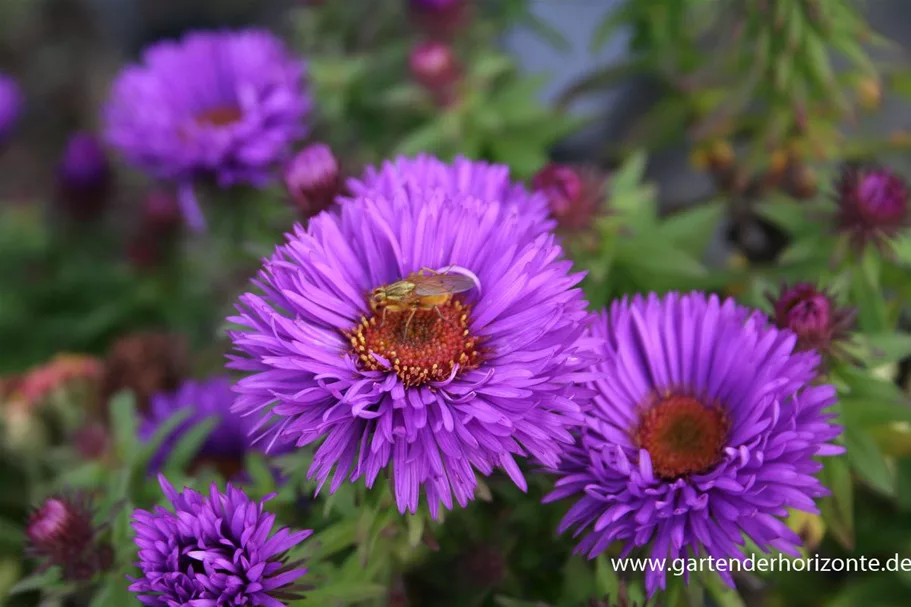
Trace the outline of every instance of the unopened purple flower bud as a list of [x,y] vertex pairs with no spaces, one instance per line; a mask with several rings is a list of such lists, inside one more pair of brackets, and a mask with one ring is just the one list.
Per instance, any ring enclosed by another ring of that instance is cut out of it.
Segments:
[[426,32],[430,36],[438,38],[449,38],[463,27],[468,17],[468,2],[464,0],[409,0],[409,7],[412,18],[418,27]]
[[844,338],[854,319],[854,314],[852,310],[838,308],[829,294],[810,283],[798,283],[790,287],[783,286],[778,296],[768,298],[774,306],[774,320],[777,328],[790,330],[798,337],[797,350],[815,350],[821,354],[835,354],[839,341]]
[[7,75],[0,73],[0,145],[10,133],[18,120],[22,108],[23,100],[21,89],[15,80]]
[[301,150],[286,167],[284,177],[286,186],[297,209],[306,217],[311,217],[330,207],[341,190],[343,181],[338,161],[329,146],[321,143],[314,143]]
[[851,243],[857,249],[861,249],[870,244],[882,250],[889,240],[911,224],[911,214],[908,202],[908,186],[902,178],[886,168],[866,167],[846,167],[836,185],[838,208],[836,220],[837,228],[848,236]]
[[82,495],[61,495],[49,498],[30,515],[26,531],[29,544],[29,552],[35,557],[43,561],[43,567],[60,566],[65,580],[86,580],[111,566],[112,554],[109,544],[98,542],[98,529],[93,522],[93,514],[87,499]]
[[552,163],[545,167],[533,177],[532,184],[534,188],[548,197],[551,216],[556,219],[560,228],[569,231],[578,231],[590,226],[604,202],[604,177],[593,170],[581,170],[571,166]]
[[65,147],[58,170],[58,184],[61,203],[68,214],[79,220],[88,220],[97,217],[105,208],[110,188],[111,172],[109,161],[101,144],[93,135],[86,133],[77,133],[70,138]]
[[143,201],[142,212],[142,226],[144,231],[149,231],[159,235],[169,235],[178,229],[182,222],[182,216],[179,204],[175,196],[168,192],[161,190],[153,190],[147,194]]
[[410,58],[410,69],[415,80],[432,94],[441,106],[452,99],[452,87],[459,81],[461,74],[461,67],[450,46],[440,42],[430,41],[418,45],[412,51]]

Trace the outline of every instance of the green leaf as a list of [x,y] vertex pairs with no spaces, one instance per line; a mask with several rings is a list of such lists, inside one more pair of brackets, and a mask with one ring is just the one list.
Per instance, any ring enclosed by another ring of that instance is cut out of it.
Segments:
[[186,431],[180,438],[170,452],[164,467],[166,477],[173,473],[180,474],[188,468],[215,427],[218,423],[218,417],[213,415],[206,418]]
[[525,11],[519,19],[519,24],[527,27],[555,49],[566,52],[571,48],[568,42],[558,30],[545,21],[539,18],[530,11]]
[[192,415],[192,411],[188,408],[184,408],[177,411],[156,428],[155,432],[149,440],[144,442],[138,452],[135,462],[136,465],[146,465],[151,458],[158,450],[165,439],[184,421]]
[[406,517],[408,532],[408,542],[411,547],[415,547],[419,545],[423,537],[425,524],[425,517],[420,513],[413,515],[409,515]]
[[728,587],[716,572],[704,572],[700,577],[704,582],[706,590],[718,607],[745,607],[745,603],[736,590]]
[[386,587],[378,584],[366,582],[346,582],[330,585],[323,585],[311,591],[305,593],[305,603],[324,601],[332,605],[345,605],[379,598],[385,596],[387,591]]
[[707,275],[707,270],[701,262],[669,242],[653,238],[642,237],[620,243],[617,250],[617,260],[622,261],[624,265],[637,271],[642,271],[654,276],[674,277],[675,279],[701,277]]
[[510,71],[514,68],[515,64],[512,58],[508,55],[497,53],[491,53],[481,56],[470,68],[470,77],[484,80],[488,80],[496,78]]
[[595,590],[595,581],[593,577],[592,572],[585,560],[578,558],[570,558],[565,565],[563,572],[563,582],[561,592],[561,604],[574,604],[581,603],[590,598]]
[[874,440],[865,430],[855,427],[847,426],[844,433],[848,461],[857,475],[863,479],[873,488],[888,496],[893,496],[895,492],[895,479],[881,451]]
[[439,120],[433,120],[433,121],[413,131],[404,137],[398,144],[395,150],[395,154],[400,155],[412,156],[421,152],[438,150],[446,139],[447,128],[443,121]]
[[32,575],[23,579],[13,586],[9,591],[9,595],[19,594],[53,587],[61,581],[61,573],[58,567],[53,567],[43,572]]
[[[858,314],[857,318],[859,327],[866,333],[884,333],[890,330],[885,302],[878,283],[878,276],[874,275],[873,262],[868,262],[859,268],[855,268],[852,273],[851,288],[852,299],[856,304]],[[873,259],[868,255],[866,259]]]
[[324,559],[336,553],[346,549],[355,544],[357,537],[357,524],[355,520],[349,519],[334,524],[317,534],[305,543],[314,545],[313,553],[314,557],[320,559]]
[[869,355],[875,359],[874,364],[877,365],[885,363],[899,361],[911,355],[911,334],[903,333],[883,332],[885,333],[867,334],[860,337],[870,351]]
[[628,23],[631,16],[631,12],[636,9],[628,4],[623,4],[615,7],[609,10],[597,27],[592,36],[590,43],[590,49],[592,53],[598,52],[607,42],[612,35],[622,26]]
[[901,508],[906,511],[911,511],[911,459],[904,458],[897,461],[896,472],[896,493],[897,501]]
[[127,392],[123,392],[116,395],[111,402],[110,409],[115,446],[118,452],[125,461],[132,463],[141,450],[141,444],[138,439],[138,421],[135,408],[135,401],[133,395]]
[[0,547],[7,548],[17,551],[24,544],[25,536],[24,532],[20,525],[6,519],[0,517]]
[[598,556],[595,562],[595,584],[597,596],[617,596],[620,585],[619,580],[615,572],[610,565],[607,557],[602,554]]
[[494,161],[506,164],[512,169],[512,173],[519,179],[524,179],[532,175],[547,163],[548,158],[546,150],[532,145],[518,137],[499,136],[492,139],[490,145]]
[[701,255],[704,251],[717,228],[725,210],[725,205],[720,201],[714,200],[707,203],[680,211],[668,216],[659,223],[659,235],[676,244],[691,255]]
[[887,424],[898,421],[911,423],[911,404],[895,400],[883,400],[864,398],[855,398],[851,396],[846,396],[841,399],[844,420],[847,425],[856,425],[862,427],[867,427]]
[[843,457],[825,458],[821,479],[822,484],[830,490],[831,494],[823,498],[820,503],[822,514],[828,529],[834,534],[837,541],[848,550],[853,549],[855,536],[854,530],[853,484],[848,464]]

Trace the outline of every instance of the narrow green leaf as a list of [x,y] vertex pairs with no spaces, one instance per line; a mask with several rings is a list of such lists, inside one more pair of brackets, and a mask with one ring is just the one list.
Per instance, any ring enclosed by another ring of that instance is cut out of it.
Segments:
[[888,496],[893,496],[895,492],[895,479],[885,460],[884,456],[872,437],[864,429],[848,426],[845,430],[845,442],[847,450],[847,459],[857,475],[863,479],[873,488]]
[[52,567],[44,572],[26,577],[13,586],[9,591],[9,596],[53,587],[61,581],[61,573],[58,567]]
[[849,467],[844,457],[825,458],[821,479],[822,483],[830,490],[831,494],[823,498],[820,503],[823,518],[829,531],[831,531],[839,543],[848,550],[853,549],[855,536],[854,531],[853,485]]
[[441,120],[435,120],[413,131],[402,139],[396,147],[395,154],[410,156],[421,152],[438,150],[444,141],[446,136],[446,126]]
[[179,474],[188,468],[219,421],[217,416],[210,416],[194,426],[181,436],[170,453],[164,467],[166,476],[173,472]]
[[135,408],[135,400],[132,394],[127,392],[122,392],[115,396],[110,405],[111,420],[116,450],[126,462],[132,463],[140,451],[140,443],[138,439],[138,421]]
[[659,235],[676,244],[690,254],[696,256],[701,255],[709,243],[719,224],[725,210],[725,205],[720,201],[714,200],[707,203],[686,209],[668,216],[659,223]]
[[708,593],[712,598],[714,603],[719,607],[745,607],[745,603],[736,590],[728,587],[716,572],[705,572],[700,576],[705,584],[706,589]]
[[326,601],[333,605],[346,605],[383,597],[387,591],[386,587],[372,583],[352,583],[348,582],[331,585],[325,585],[305,593],[305,601],[307,605],[311,601]]

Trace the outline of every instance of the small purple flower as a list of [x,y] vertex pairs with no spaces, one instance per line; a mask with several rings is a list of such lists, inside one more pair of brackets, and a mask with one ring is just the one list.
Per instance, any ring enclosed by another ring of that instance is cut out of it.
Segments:
[[308,146],[295,155],[286,168],[284,177],[287,190],[300,213],[306,217],[310,217],[330,207],[342,189],[343,181],[338,161],[329,146],[321,143],[316,143]]
[[553,230],[557,223],[549,218],[549,203],[546,195],[539,192],[531,192],[522,184],[511,180],[509,166],[472,160],[459,156],[449,164],[429,155],[420,154],[412,158],[399,157],[392,161],[385,161],[380,168],[368,167],[360,178],[350,178],[347,183],[348,189],[356,196],[363,196],[375,191],[388,198],[393,197],[406,186],[422,189],[442,188],[449,197],[464,194],[486,201],[495,201],[529,219],[532,225],[531,234],[535,236]]
[[[540,218],[527,217],[520,207],[527,194],[508,204],[440,189],[421,189],[430,182],[446,184],[458,192],[489,190],[494,197],[515,192],[501,168],[458,162],[456,171],[431,158],[388,165],[373,181],[377,191],[355,182],[366,194],[311,219],[307,228],[299,227],[266,263],[255,283],[262,293],[242,295],[234,322],[243,328],[230,334],[237,352],[229,366],[249,374],[237,384],[236,410],[245,414],[271,412],[284,437],[302,446],[320,441],[310,472],[322,485],[332,476],[330,491],[363,476],[371,487],[381,471],[390,467],[398,509],[415,512],[423,489],[432,515],[456,502],[464,507],[474,496],[477,471],[487,476],[500,467],[524,490],[526,484],[515,458],[532,457],[554,466],[564,446],[572,440],[567,428],[581,419],[581,401],[591,393],[578,385],[588,365],[583,334],[588,315],[578,284],[583,275],[573,273],[553,235],[540,232]],[[425,268],[470,278],[474,286],[419,309],[378,306],[376,289],[394,293],[393,284]],[[413,175],[406,168],[412,162],[418,170]]]
[[263,505],[272,495],[259,502],[253,501],[241,490],[228,485],[224,494],[213,483],[208,497],[188,488],[179,493],[159,474],[159,482],[174,511],[158,506],[151,511],[136,509],[133,519],[141,576],[133,579],[130,587],[142,604],[151,607],[175,607],[186,605],[205,607],[244,605],[268,607],[286,607],[280,600],[297,600],[302,589],[294,583],[308,571],[297,563],[286,563],[286,553],[312,535],[312,530],[291,532],[285,527],[272,534],[276,515],[264,512]]
[[160,471],[177,442],[191,429],[210,417],[214,417],[219,421],[201,447],[192,464],[194,468],[212,464],[226,479],[235,479],[242,470],[247,453],[268,446],[269,438],[262,438],[263,446],[254,445],[255,436],[250,435],[257,429],[256,418],[244,417],[230,411],[235,397],[230,379],[226,377],[216,377],[203,381],[187,380],[175,392],[158,394],[152,397],[148,413],[142,419],[139,431],[141,440],[149,441],[161,425],[181,410],[190,409],[192,413],[170,433],[150,462],[151,472]]
[[64,210],[77,219],[86,220],[94,218],[103,211],[107,201],[111,179],[111,169],[107,156],[99,141],[90,133],[75,133],[68,141],[62,155],[58,170],[58,187]]
[[902,178],[886,168],[849,166],[845,168],[836,186],[838,209],[836,220],[837,229],[846,235],[855,249],[859,250],[870,244],[882,250],[886,248],[889,240],[911,224],[911,211],[908,186]]
[[0,143],[2,143],[10,133],[14,127],[20,115],[23,102],[23,98],[21,90],[16,81],[10,76],[0,73]]
[[269,32],[252,29],[234,32],[193,32],[177,42],[160,42],[147,49],[140,64],[126,68],[114,84],[111,97],[105,109],[106,140],[122,152],[127,160],[157,178],[176,181],[182,185],[182,202],[188,223],[198,229],[205,224],[188,185],[199,177],[212,177],[221,188],[245,183],[259,188],[271,180],[273,168],[290,154],[292,144],[307,133],[303,120],[312,107],[304,86],[305,63],[290,55],[283,43]]
[[[673,559],[702,554],[720,558],[745,558],[740,549],[744,535],[764,549],[772,548],[797,556],[800,539],[782,520],[790,508],[818,513],[814,500],[828,493],[814,476],[823,466],[814,458],[842,453],[844,449],[830,443],[842,432],[825,409],[836,402],[833,386],[813,384],[820,357],[814,352],[794,352],[795,334],[769,326],[761,314],[713,296],[673,294],[618,301],[592,325],[592,334],[606,339],[598,369],[604,376],[591,385],[598,392],[578,444],[567,451],[559,467],[560,479],[546,501],[577,497],[561,523],[560,532],[573,528],[575,535],[584,535],[576,551],[593,558],[615,542],[624,544],[623,557],[636,547],[647,547],[650,558]],[[646,585],[650,595],[666,585],[664,571],[646,571]],[[719,572],[728,584],[734,585],[729,572]]]

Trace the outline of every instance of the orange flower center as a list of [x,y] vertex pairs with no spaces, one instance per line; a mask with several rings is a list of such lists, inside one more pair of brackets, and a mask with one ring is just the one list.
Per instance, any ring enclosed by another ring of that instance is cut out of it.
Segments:
[[[468,328],[470,308],[453,298],[435,308],[415,311],[409,310],[396,311],[384,310],[360,323],[346,334],[362,368],[368,370],[393,370],[407,387],[418,386],[431,381],[442,381],[447,379],[458,364],[459,372],[479,366],[478,338],[471,335]],[[390,368],[381,358],[389,362]]]
[[204,126],[221,127],[230,125],[239,121],[243,115],[240,109],[235,107],[226,106],[224,107],[217,107],[203,112],[196,116],[196,120],[197,124]]
[[693,397],[672,395],[661,400],[643,414],[635,436],[638,445],[648,451],[654,472],[659,477],[669,479],[705,472],[720,460],[729,429],[729,423],[723,411],[716,407],[707,407]]

